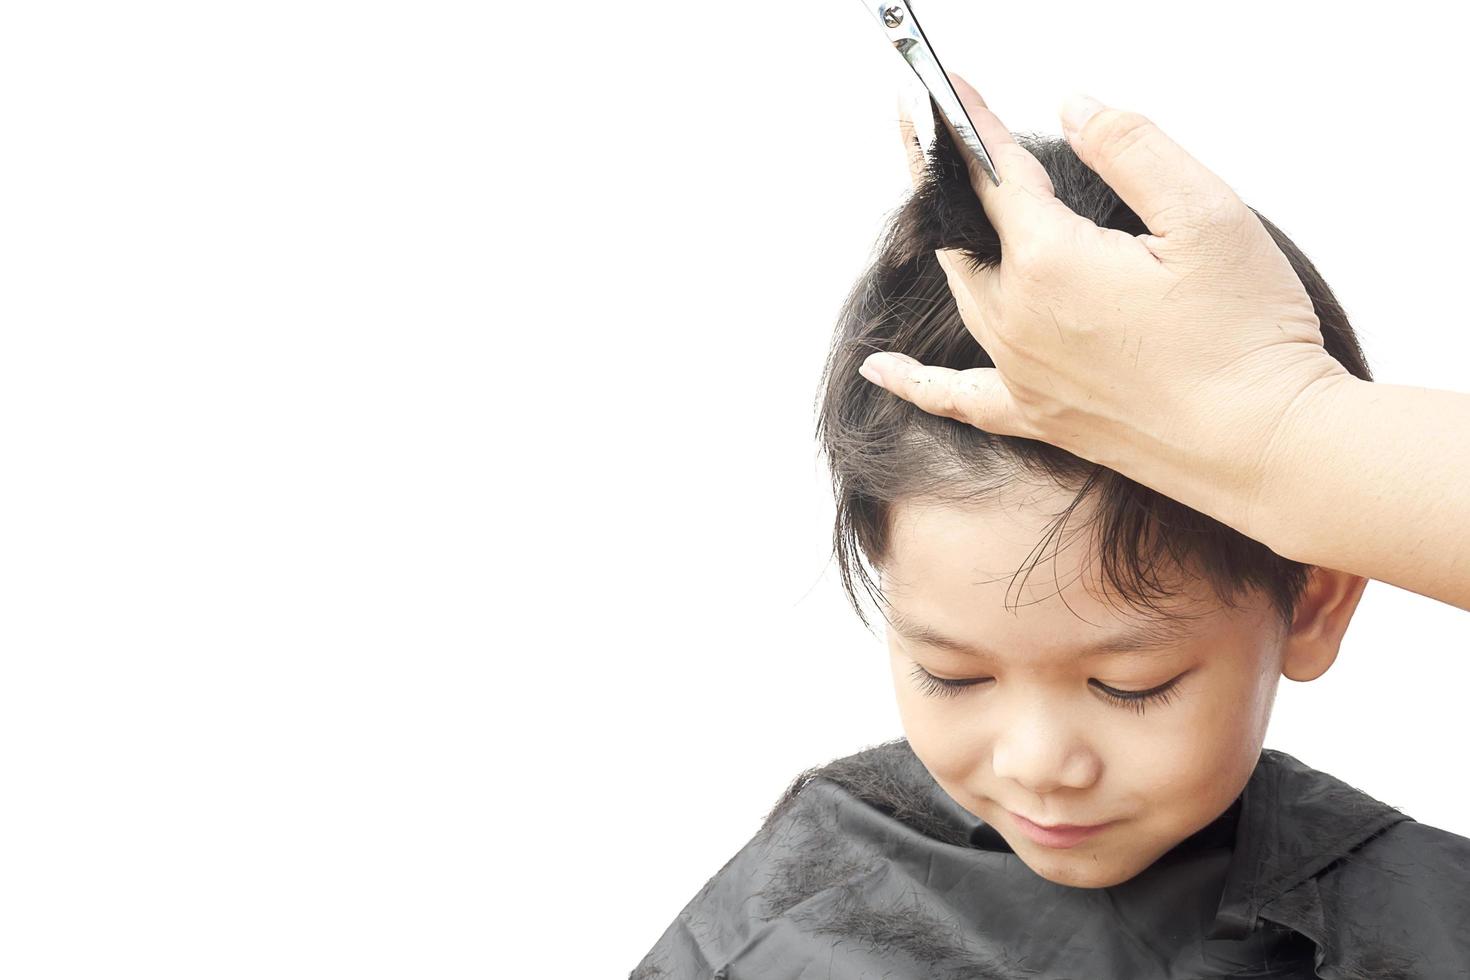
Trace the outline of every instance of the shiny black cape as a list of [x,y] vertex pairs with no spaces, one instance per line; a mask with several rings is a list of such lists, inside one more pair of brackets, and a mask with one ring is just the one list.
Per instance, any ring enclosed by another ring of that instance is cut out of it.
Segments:
[[994,829],[959,806],[938,786],[902,738],[806,771],[795,779],[752,838],[690,901],[631,974],[631,980],[710,978],[721,980],[903,980],[907,978],[1070,978],[1074,980],[1229,977],[1274,978],[1470,978],[1470,840],[1423,824],[1283,752],[1265,749],[1243,793],[1222,816],[1129,881],[1101,890],[1056,885],[1029,871]]

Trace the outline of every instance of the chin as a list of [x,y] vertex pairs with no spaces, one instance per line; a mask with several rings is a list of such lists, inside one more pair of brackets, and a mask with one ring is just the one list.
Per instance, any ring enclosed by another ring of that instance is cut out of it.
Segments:
[[1027,866],[1039,876],[1058,885],[1086,889],[1100,889],[1120,884],[1134,877],[1142,870],[1099,863],[1095,854],[1081,853],[1069,858],[1046,858],[1036,861],[1030,856],[1016,852]]

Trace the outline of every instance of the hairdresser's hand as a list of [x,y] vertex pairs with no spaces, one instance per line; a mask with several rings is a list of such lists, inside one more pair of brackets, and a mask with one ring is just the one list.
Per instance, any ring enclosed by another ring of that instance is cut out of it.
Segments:
[[[1152,234],[1136,236],[1098,226],[1061,204],[1045,171],[964,81],[951,75],[1003,181],[998,187],[971,161],[971,181],[1002,243],[1002,262],[991,270],[975,271],[960,252],[938,253],[965,323],[998,367],[960,372],[921,365],[899,352],[869,357],[864,375],[926,410],[996,433],[1042,440],[1125,474],[1255,537],[1253,509],[1278,431],[1320,394],[1353,377],[1325,351],[1315,311],[1288,261],[1255,215],[1227,185],[1140,114],[1074,102],[1063,126],[1074,150],[1141,217]],[[902,133],[916,180],[925,160],[907,119]]]

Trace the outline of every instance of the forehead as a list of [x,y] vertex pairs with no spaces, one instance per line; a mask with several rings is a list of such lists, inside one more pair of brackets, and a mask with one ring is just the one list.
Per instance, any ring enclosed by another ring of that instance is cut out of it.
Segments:
[[[1104,579],[1092,527],[1094,500],[1083,500],[1060,526],[1057,518],[1073,504],[1076,494],[1059,489],[1018,484],[982,504],[961,506],[909,499],[894,505],[891,514],[889,549],[881,569],[882,586],[894,612],[948,634],[1008,636],[1041,643],[1084,644],[1101,630],[1113,632],[1148,621],[1144,613],[1128,605]],[[1192,579],[1180,569],[1159,572],[1177,591],[1155,604],[1175,614],[1200,619],[1195,628],[1205,629],[1226,611],[1206,582]]]

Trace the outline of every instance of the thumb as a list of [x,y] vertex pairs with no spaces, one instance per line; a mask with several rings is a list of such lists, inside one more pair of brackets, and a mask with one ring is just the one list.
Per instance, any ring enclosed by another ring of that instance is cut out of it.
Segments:
[[992,434],[1035,438],[1018,411],[1012,396],[995,368],[956,369],[924,365],[909,356],[895,352],[872,354],[859,369],[863,377],[929,413],[961,421]]
[[1060,111],[1066,136],[1080,159],[1103,179],[1144,222],[1152,234],[1161,238],[1198,236],[1223,223],[1238,219],[1248,210],[1229,185],[1185,151],[1144,115],[1107,106],[1085,95],[1074,95],[1065,100]]

